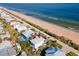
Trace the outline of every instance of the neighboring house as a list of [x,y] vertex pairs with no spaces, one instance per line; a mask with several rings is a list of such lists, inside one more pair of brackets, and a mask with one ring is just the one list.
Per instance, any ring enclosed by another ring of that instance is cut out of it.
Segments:
[[49,47],[51,48],[46,49],[45,52],[46,53],[45,56],[65,56],[65,53],[58,48],[54,47]]
[[15,19],[10,18],[12,17],[7,17],[3,20],[7,23],[9,23]]
[[14,25],[14,28],[19,32],[23,32],[21,31],[27,30],[27,27],[20,23],[21,24],[18,24]]
[[3,18],[7,17],[6,16],[6,14],[2,12],[1,14],[0,12],[0,16]]
[[35,34],[35,32],[29,29],[29,30],[24,31],[26,32],[22,32],[22,34],[20,36],[22,41],[29,40],[30,37]]
[[10,36],[9,32],[7,32],[0,35],[0,37],[1,39],[10,38]]
[[6,18],[10,18],[10,16],[3,12],[2,12],[0,16],[5,19]]
[[42,37],[35,36],[37,37],[31,40],[30,41],[32,45],[32,47],[36,49],[37,51],[39,47],[42,46],[45,41],[46,40]]
[[2,41],[4,42],[0,43],[0,56],[11,56],[16,55],[16,51],[13,47],[12,49],[12,44],[8,41]]
[[10,16],[5,13],[1,13],[1,17],[3,18],[5,22],[9,23],[13,20],[15,20],[10,17]]
[[10,25],[13,26],[17,24],[21,24],[19,23],[21,22],[14,21],[10,22]]
[[27,30],[27,27],[19,22],[15,21],[13,22],[11,22],[10,25],[14,27],[18,32],[23,32],[21,31]]

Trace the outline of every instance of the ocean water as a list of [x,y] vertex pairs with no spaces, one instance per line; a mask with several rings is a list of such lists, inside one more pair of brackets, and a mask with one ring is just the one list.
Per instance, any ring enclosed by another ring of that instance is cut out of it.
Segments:
[[25,3],[26,4],[22,3],[15,3],[17,4],[13,3],[8,4],[10,3],[7,4],[7,3],[3,4],[0,4],[0,6],[4,7],[17,11],[25,14],[31,16],[35,17],[48,22],[61,26],[63,26],[63,27],[78,31],[79,31],[79,4],[75,3],[77,4],[73,3],[75,4],[67,4],[69,3],[62,4],[52,3],[50,4],[46,3],[48,4],[40,3],[29,3],[31,4]]

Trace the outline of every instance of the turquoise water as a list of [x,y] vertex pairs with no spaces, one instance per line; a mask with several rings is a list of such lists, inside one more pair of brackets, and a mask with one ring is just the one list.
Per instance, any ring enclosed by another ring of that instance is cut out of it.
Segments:
[[55,3],[51,4],[46,4],[42,3],[44,4],[37,4],[39,3],[35,4],[31,3],[33,4],[28,4],[24,3],[26,4],[20,3],[14,4],[10,3],[12,4],[0,4],[0,6],[1,6],[14,10],[25,14],[31,16],[38,18],[40,18],[40,19],[54,24],[67,28],[77,31],[79,31],[79,4],[65,4],[67,3],[63,4],[55,4],[57,3],[53,4]]

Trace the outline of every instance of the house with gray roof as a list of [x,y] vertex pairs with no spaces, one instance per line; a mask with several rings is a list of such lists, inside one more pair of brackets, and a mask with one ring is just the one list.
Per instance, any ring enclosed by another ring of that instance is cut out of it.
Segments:
[[54,47],[51,47],[45,50],[45,56],[65,56],[65,53],[58,48]]
[[0,43],[0,56],[11,56],[16,55],[16,51],[13,47],[12,49],[12,44],[8,41],[2,41],[4,42]]

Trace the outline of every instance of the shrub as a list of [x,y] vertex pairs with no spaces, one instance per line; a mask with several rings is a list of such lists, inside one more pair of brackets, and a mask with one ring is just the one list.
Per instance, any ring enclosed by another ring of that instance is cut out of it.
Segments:
[[60,44],[56,42],[55,45],[57,47],[61,49],[62,48],[62,44],[61,46]]
[[53,42],[53,41],[49,39],[47,43],[48,47],[51,46],[57,47],[61,49],[62,47],[63,46],[56,42]]
[[30,48],[30,45],[28,41],[24,41],[20,42],[20,43],[22,50],[27,51],[25,50]]
[[0,38],[0,43],[2,43],[2,40]]
[[72,52],[70,52],[65,55],[70,56],[78,56],[78,55],[71,51]]

